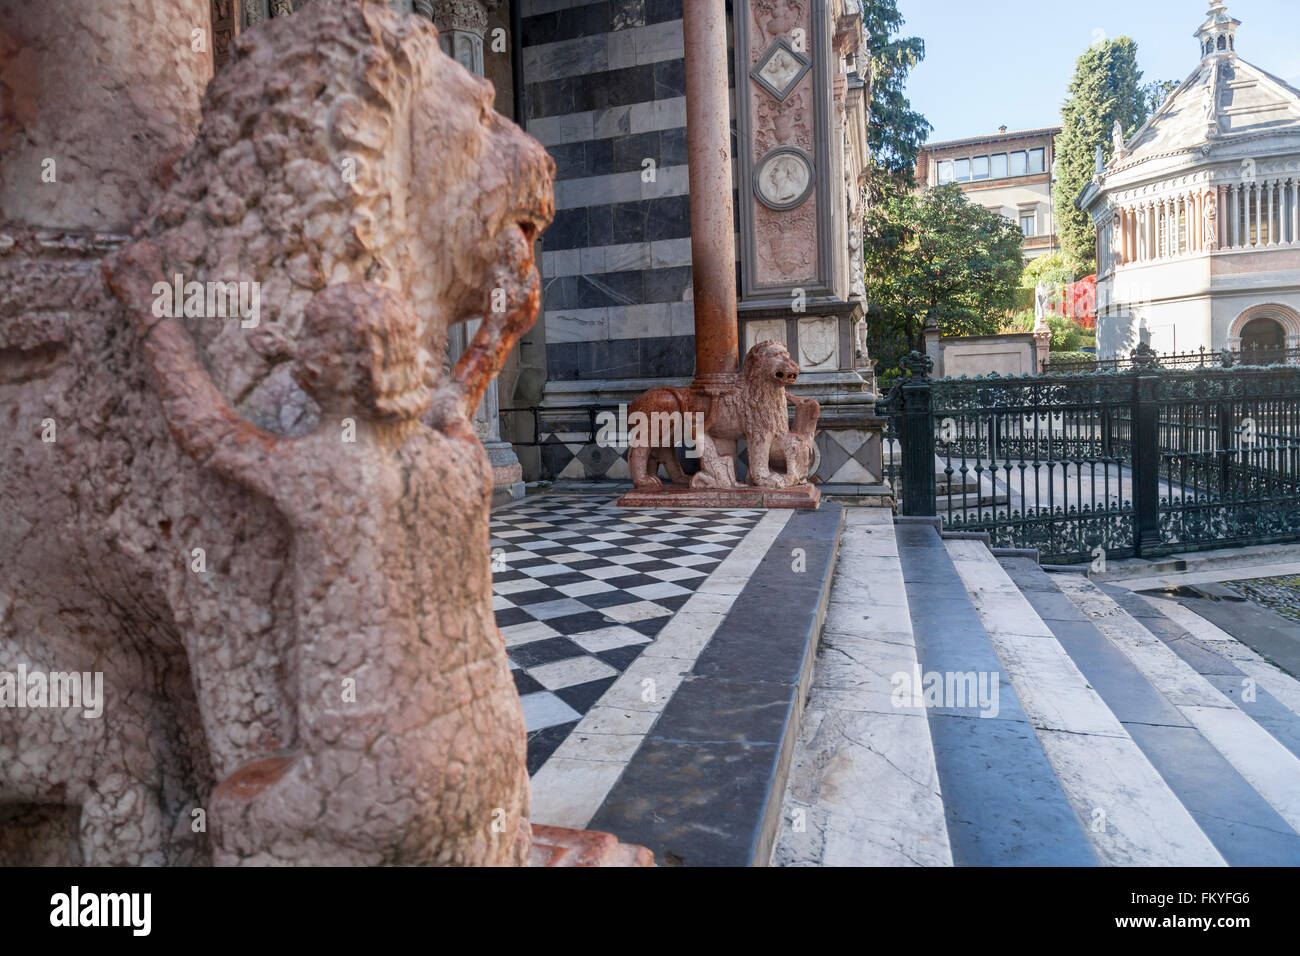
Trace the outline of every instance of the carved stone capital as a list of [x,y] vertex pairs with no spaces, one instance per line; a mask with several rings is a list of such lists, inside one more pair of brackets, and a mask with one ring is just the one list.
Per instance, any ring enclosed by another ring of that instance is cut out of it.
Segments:
[[432,18],[439,31],[458,31],[467,32],[482,38],[486,31],[488,15],[500,5],[500,0],[434,0]]

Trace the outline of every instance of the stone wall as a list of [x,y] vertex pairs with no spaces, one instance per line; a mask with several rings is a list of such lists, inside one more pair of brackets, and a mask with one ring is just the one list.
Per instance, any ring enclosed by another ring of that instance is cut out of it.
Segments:
[[681,0],[606,0],[586,4],[567,0],[522,0],[522,35],[526,130],[545,145],[557,164],[556,220],[543,238],[544,316],[532,341],[544,334],[547,379],[554,382],[690,375],[694,367]]
[[947,378],[972,377],[994,374],[1005,376],[1032,375],[1038,372],[1035,336],[1031,333],[1001,335],[952,337],[939,340],[936,350],[934,376]]

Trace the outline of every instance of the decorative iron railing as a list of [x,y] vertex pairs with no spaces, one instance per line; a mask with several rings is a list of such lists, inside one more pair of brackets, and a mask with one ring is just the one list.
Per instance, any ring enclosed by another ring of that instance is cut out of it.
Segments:
[[[1159,366],[1163,368],[1196,368],[1229,367],[1241,365],[1260,366],[1278,364],[1300,364],[1300,348],[1252,346],[1237,350],[1224,349],[1217,352],[1202,347],[1196,351],[1158,355]],[[1133,358],[1059,361],[1053,361],[1049,356],[1041,365],[1042,374],[1058,374],[1085,371],[1114,371],[1131,370],[1135,367]]]
[[[563,433],[567,435],[582,435],[585,443],[594,442],[599,429],[596,417],[602,412],[612,412],[617,415],[619,406],[587,404],[567,407],[549,408],[535,405],[518,407],[500,408],[499,413],[510,425],[511,436],[507,439],[514,445],[533,447],[543,444],[542,435],[548,433]],[[519,435],[519,428],[514,424],[515,416],[528,416],[532,438],[528,441]]]
[[946,529],[987,532],[996,547],[1036,547],[1047,561],[1072,562],[1109,557],[1147,556],[1230,545],[1300,539],[1300,365],[1165,367],[1149,349],[1138,349],[1128,370],[1081,374],[930,380],[928,359],[915,353],[904,362],[910,374],[880,405],[887,418],[885,479],[900,494],[903,514],[940,516]]

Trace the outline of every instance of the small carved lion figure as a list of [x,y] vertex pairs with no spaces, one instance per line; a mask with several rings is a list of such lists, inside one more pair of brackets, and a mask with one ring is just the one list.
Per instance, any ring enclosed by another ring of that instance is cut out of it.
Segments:
[[[735,461],[739,439],[746,440],[749,465],[747,483],[764,488],[779,488],[805,483],[813,463],[813,444],[820,407],[815,400],[787,394],[786,387],[796,381],[800,370],[783,344],[766,340],[753,346],[743,359],[740,380],[734,389],[711,398],[683,389],[665,387],[648,390],[631,405],[629,414],[679,416],[686,430],[698,411],[705,414],[703,431],[671,438],[693,438],[700,452],[701,470],[689,479],[691,488],[737,488]],[[664,485],[656,473],[663,464],[672,484],[686,484],[686,478],[670,446],[650,444],[630,448],[629,466],[635,487],[656,490]],[[796,406],[795,429],[790,428],[787,402]]]
[[[264,431],[239,416],[207,376],[189,334],[178,319],[154,317],[145,306],[162,261],[157,248],[143,239],[118,257],[110,276],[140,337],[174,439],[206,467],[272,502],[292,528],[293,655],[297,663],[297,745],[248,762],[221,781],[209,801],[215,829],[215,861],[222,864],[522,864],[527,858],[529,835],[524,720],[489,604],[490,576],[484,554],[461,553],[458,582],[439,576],[438,563],[450,542],[480,537],[475,515],[446,505],[488,479],[478,442],[461,430],[432,428],[420,420],[434,400],[416,314],[402,293],[369,282],[328,285],[308,305],[292,374],[321,410],[317,428],[293,439]],[[447,602],[423,599],[423,589],[437,580],[452,596]],[[503,825],[498,833],[483,824],[499,806]]]

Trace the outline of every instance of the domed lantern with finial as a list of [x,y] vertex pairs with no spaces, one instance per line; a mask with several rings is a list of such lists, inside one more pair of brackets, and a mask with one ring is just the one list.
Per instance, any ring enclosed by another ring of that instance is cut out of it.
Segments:
[[1235,32],[1241,22],[1228,15],[1224,0],[1213,0],[1207,15],[1207,19],[1195,33],[1200,42],[1203,58],[1222,55],[1227,56],[1235,53]]

